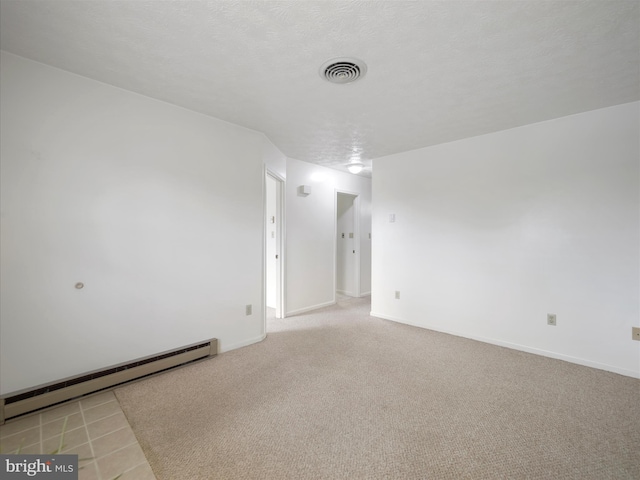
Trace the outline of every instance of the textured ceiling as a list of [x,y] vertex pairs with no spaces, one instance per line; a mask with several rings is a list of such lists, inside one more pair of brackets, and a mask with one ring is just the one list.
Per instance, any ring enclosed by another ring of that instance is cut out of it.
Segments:
[[[355,152],[369,165],[372,158],[640,99],[640,1],[549,1],[139,1],[1,0],[0,47],[4,50],[75,73],[264,132],[286,156],[340,169]],[[354,84],[332,85],[321,79],[317,70],[328,58],[351,55],[366,61],[368,74]]]

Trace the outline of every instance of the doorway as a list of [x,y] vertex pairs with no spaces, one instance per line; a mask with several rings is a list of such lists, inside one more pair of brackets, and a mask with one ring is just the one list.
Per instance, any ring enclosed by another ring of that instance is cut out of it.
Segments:
[[284,288],[283,265],[283,226],[284,222],[283,207],[283,196],[284,192],[283,181],[279,176],[267,170],[265,177],[265,307],[266,317],[284,318]]
[[359,212],[359,198],[357,194],[340,191],[336,191],[336,235],[335,289],[336,301],[350,297],[360,297],[360,251]]

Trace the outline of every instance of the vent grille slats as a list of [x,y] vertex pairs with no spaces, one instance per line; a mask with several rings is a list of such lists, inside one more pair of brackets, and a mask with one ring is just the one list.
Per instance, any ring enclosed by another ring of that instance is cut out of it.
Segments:
[[366,74],[366,65],[362,61],[352,58],[337,58],[324,63],[320,69],[320,75],[326,80],[332,83],[343,84],[354,82]]

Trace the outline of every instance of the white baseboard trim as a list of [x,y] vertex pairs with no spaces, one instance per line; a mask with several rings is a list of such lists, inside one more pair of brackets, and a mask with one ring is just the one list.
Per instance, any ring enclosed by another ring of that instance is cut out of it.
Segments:
[[285,315],[287,317],[303,313],[336,304],[336,303],[337,302],[334,300],[320,304],[290,311],[287,311]]
[[338,293],[352,297],[355,297],[355,295],[354,293],[350,291],[340,290],[336,290],[337,294]]
[[371,316],[404,324],[416,327],[435,331],[482,342],[538,355],[565,361],[576,364],[615,373],[626,376],[640,379],[640,372],[635,371],[571,356],[505,341],[478,336],[465,334],[455,331],[443,329],[428,325],[419,324],[403,319],[370,311]]
[[219,353],[223,353],[257,343],[263,341],[266,337],[266,333],[256,337],[255,337],[233,344],[226,346],[221,342],[220,346]]
[[354,298],[361,298],[369,296],[371,296],[371,292],[363,292],[359,294],[361,295],[355,295],[355,293],[347,291],[341,290],[336,290],[336,292]]

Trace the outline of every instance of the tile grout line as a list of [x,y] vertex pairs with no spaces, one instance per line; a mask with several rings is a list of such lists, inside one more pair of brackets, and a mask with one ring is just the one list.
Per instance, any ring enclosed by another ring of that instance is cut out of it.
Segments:
[[42,413],[38,413],[39,421],[39,428],[40,438],[39,451],[43,454],[44,454],[43,431],[43,424]]
[[[6,438],[12,437],[12,436],[21,434],[21,433],[25,432],[34,428],[38,428],[41,424],[41,422],[36,425],[29,427],[24,428],[13,433],[4,436],[0,435],[0,440],[6,440]],[[5,425],[11,425],[11,423],[5,423],[4,427]]]
[[[44,441],[56,436],[55,434],[45,439],[43,429],[45,425],[69,417],[75,413],[81,413],[83,420],[83,425],[70,430],[66,430],[65,433],[66,433],[85,427],[85,430],[87,424],[83,412],[85,409],[80,405],[80,400],[75,400],[79,407],[78,412],[74,412],[66,415],[62,415],[58,417],[52,418],[45,422],[44,418],[44,414],[48,413],[51,409],[46,410],[43,412],[34,412],[32,416],[37,416],[38,421],[37,424],[30,427],[25,427],[15,432],[8,435],[0,435],[0,440],[5,440],[10,437],[21,434],[37,427],[39,431],[38,439],[35,443],[27,445],[21,445],[17,448],[23,448],[38,445],[38,450],[43,454],[47,453],[43,451],[44,445]],[[118,401],[114,397],[92,406],[85,410],[89,410],[113,402],[117,404],[120,411],[89,423],[93,423],[121,412]],[[16,420],[19,421],[30,416],[31,415],[26,415],[22,418]],[[64,405],[65,406],[73,405],[73,402],[69,402]]]
[[[121,414],[123,415],[126,425],[104,434],[91,440],[91,441],[100,439],[119,431],[127,429],[133,433],[133,432],[121,407],[114,394],[114,400],[118,411],[112,414],[94,421],[93,423]],[[134,433],[134,438],[132,442],[109,452],[99,457],[95,457],[96,468],[102,480],[102,473],[98,464],[98,461],[132,446],[137,446],[142,452],[142,449]],[[149,465],[146,457],[143,452],[144,459],[141,463],[137,464],[130,468],[119,473],[120,476],[142,465]]]
[[[92,421],[88,423],[89,424],[93,424],[108,418],[112,417],[121,413],[124,413],[120,411],[117,412],[113,413],[108,415]],[[84,414],[83,416],[83,421],[84,419]],[[87,424],[87,423],[85,421],[85,424]]]
[[126,448],[139,444],[135,441],[131,443],[120,447],[115,450],[111,451],[110,452],[99,457],[96,457],[96,461],[99,459],[103,459],[114,453],[116,453]]
[[98,480],[102,480],[102,476],[99,469],[95,458],[95,454],[93,446],[84,414],[84,408],[79,400],[78,403],[83,422],[87,436],[89,446],[91,453],[91,457],[95,466],[95,470],[98,476]]
[[[97,440],[105,437],[115,432],[117,432],[126,428],[130,428],[131,427],[124,426],[117,429],[102,435],[95,438],[93,439],[96,440]],[[107,418],[109,417],[104,417]]]
[[101,407],[108,404],[109,403],[118,403],[114,401],[116,400],[110,400],[99,404],[90,406],[90,407],[83,408],[83,410],[91,410],[95,408]]
[[[146,456],[144,461],[122,472],[120,475],[123,475],[143,465],[148,465],[149,467],[149,469],[151,469],[150,465],[146,459]],[[154,475],[155,477],[155,472]]]
[[[64,432],[65,436],[69,433],[74,432],[83,428],[85,426],[83,425],[70,429],[65,429]],[[49,440],[59,436],[62,433],[57,433],[54,435],[50,436],[46,438],[42,438],[43,434],[42,430],[41,432],[41,438],[42,444],[45,440]]]
[[146,465],[151,472],[154,479],[157,478],[153,470],[145,452],[141,445],[139,440],[132,427],[127,416],[122,408],[122,406],[116,395],[114,390],[113,392],[114,398],[117,404],[120,413],[122,413],[125,419],[126,426],[121,428],[123,429],[126,428],[133,434],[134,440],[131,444],[127,446],[135,445],[139,448],[142,453],[144,460],[140,464],[136,465],[129,469],[121,473],[121,475],[129,472],[134,470],[142,465]]
[[[49,440],[56,437],[56,435],[51,436],[45,440],[44,435],[44,426],[57,421],[67,419],[75,413],[79,413],[82,420],[82,424],[72,430],[64,431],[64,434],[84,428],[91,455],[91,462],[86,465],[87,466],[93,462],[98,480],[106,480],[98,465],[97,460],[101,459],[125,449],[134,446],[141,448],[136,438],[130,443],[105,454],[98,458],[92,441],[103,438],[113,433],[128,429],[132,431],[127,420],[126,425],[92,439],[88,430],[89,425],[124,413],[119,403],[115,397],[98,404],[87,407],[83,406],[80,400],[76,400],[78,407],[78,411],[70,414],[52,418],[45,422],[43,412],[37,414],[37,423],[33,427],[25,428],[11,435],[16,435],[34,428],[38,428],[38,439],[37,443],[41,454],[46,454],[44,451],[44,441]],[[117,411],[98,419],[88,422],[85,413],[94,408],[106,405],[112,402],[118,407]],[[120,473],[120,476],[144,465],[149,465],[146,455],[143,461]]]
[[[106,400],[102,402],[91,406],[86,408],[88,410],[92,408],[93,408],[104,405],[108,403],[116,401],[115,400],[115,398],[107,400]],[[90,396],[85,398],[87,399],[87,400],[93,397]]]

